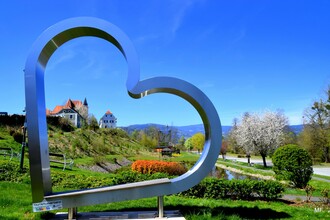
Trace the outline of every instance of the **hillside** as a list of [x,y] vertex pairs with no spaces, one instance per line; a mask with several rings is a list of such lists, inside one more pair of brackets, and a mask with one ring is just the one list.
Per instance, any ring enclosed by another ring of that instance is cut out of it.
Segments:
[[[89,156],[98,156],[120,154],[124,156],[135,155],[141,152],[147,151],[144,146],[140,145],[137,141],[129,137],[127,133],[121,129],[111,129],[83,128],[76,129],[60,118],[52,117],[47,119],[48,123],[48,135],[49,151],[55,153],[64,153],[69,157],[74,159]],[[21,146],[23,134],[22,133],[22,126],[24,123],[24,116],[13,115],[15,116],[0,116],[0,147],[10,147],[18,154],[21,150]]]
[[77,158],[87,156],[97,156],[117,154],[122,154],[125,156],[134,155],[141,151],[146,151],[146,149],[137,142],[129,137],[127,133],[120,129],[99,129],[95,130],[85,129],[76,129],[70,132],[66,132],[60,131],[53,126],[49,126],[48,135],[49,148],[51,152],[59,152],[64,153],[72,158]]

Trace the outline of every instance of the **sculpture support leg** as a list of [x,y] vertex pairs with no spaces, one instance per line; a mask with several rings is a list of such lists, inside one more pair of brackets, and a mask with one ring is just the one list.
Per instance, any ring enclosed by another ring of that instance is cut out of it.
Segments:
[[164,218],[164,196],[158,196],[158,217],[160,218]]
[[72,220],[76,218],[77,212],[77,207],[71,207],[73,208],[69,208],[68,211],[68,220]]

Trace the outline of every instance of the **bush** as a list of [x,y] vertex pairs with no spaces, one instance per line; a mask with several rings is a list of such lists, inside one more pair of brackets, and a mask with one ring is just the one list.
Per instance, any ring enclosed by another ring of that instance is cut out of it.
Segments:
[[175,162],[168,162],[152,160],[137,160],[139,161],[135,161],[132,165],[132,170],[144,174],[162,173],[166,173],[170,175],[180,175],[186,172],[187,172],[187,170],[184,166],[179,163]]
[[14,140],[18,143],[22,143],[23,139],[23,134],[21,132],[15,131],[17,132],[14,132],[12,136],[13,136]]
[[186,196],[194,198],[202,198],[221,199],[225,198],[238,199],[248,199],[260,198],[269,200],[273,200],[281,197],[281,195],[284,190],[284,188],[281,183],[274,181],[270,181],[248,180],[249,179],[241,180],[228,180],[212,178],[205,178],[202,182],[186,191],[179,194]]
[[312,159],[310,155],[309,155],[307,151],[301,148],[296,145],[285,145],[285,146],[278,148],[275,152],[272,158],[273,166],[273,170],[275,173],[277,179],[290,180],[295,187],[302,188],[306,187],[307,184],[311,178],[313,173],[312,163]]
[[325,204],[330,204],[330,190],[328,189],[323,189],[321,192],[321,197],[322,195],[321,201]]

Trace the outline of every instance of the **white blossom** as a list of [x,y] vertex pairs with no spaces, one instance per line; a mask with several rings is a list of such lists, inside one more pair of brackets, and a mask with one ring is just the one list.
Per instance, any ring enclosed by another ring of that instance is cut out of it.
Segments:
[[263,158],[264,162],[264,166],[266,166],[266,161],[265,159],[267,155],[272,152],[279,147],[283,139],[284,130],[288,123],[287,118],[280,112],[267,111],[262,114],[253,113],[244,115],[235,132],[236,139],[238,144],[243,148],[247,155],[249,155],[253,152],[259,153]]

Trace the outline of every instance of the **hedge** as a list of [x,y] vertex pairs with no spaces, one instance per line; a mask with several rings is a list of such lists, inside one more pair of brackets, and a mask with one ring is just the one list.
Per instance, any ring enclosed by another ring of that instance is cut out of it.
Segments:
[[[240,199],[251,199],[258,198],[272,200],[280,198],[284,190],[284,189],[281,183],[275,181],[243,180],[228,180],[212,178],[205,178],[202,182],[186,191],[178,194],[181,195],[196,198],[200,198],[221,199],[225,198]],[[68,189],[81,189],[115,185],[162,178],[173,178],[165,173],[143,174],[137,172],[129,171],[122,172],[119,174],[110,174],[106,177],[101,177],[70,173],[53,170],[52,173],[52,182],[53,186]],[[28,170],[26,167],[20,173],[18,164],[10,162],[5,163],[1,162],[0,165],[0,181],[24,182],[29,183],[30,181]]]
[[262,180],[264,181],[256,180],[247,180],[249,179],[241,180],[230,180],[210,178],[206,178],[199,184],[186,191],[179,194],[185,196],[196,198],[201,198],[222,199],[226,198],[237,199],[244,199],[248,200],[258,198],[269,200],[274,200],[280,198],[284,192],[284,188],[281,183],[274,181],[270,181]]

